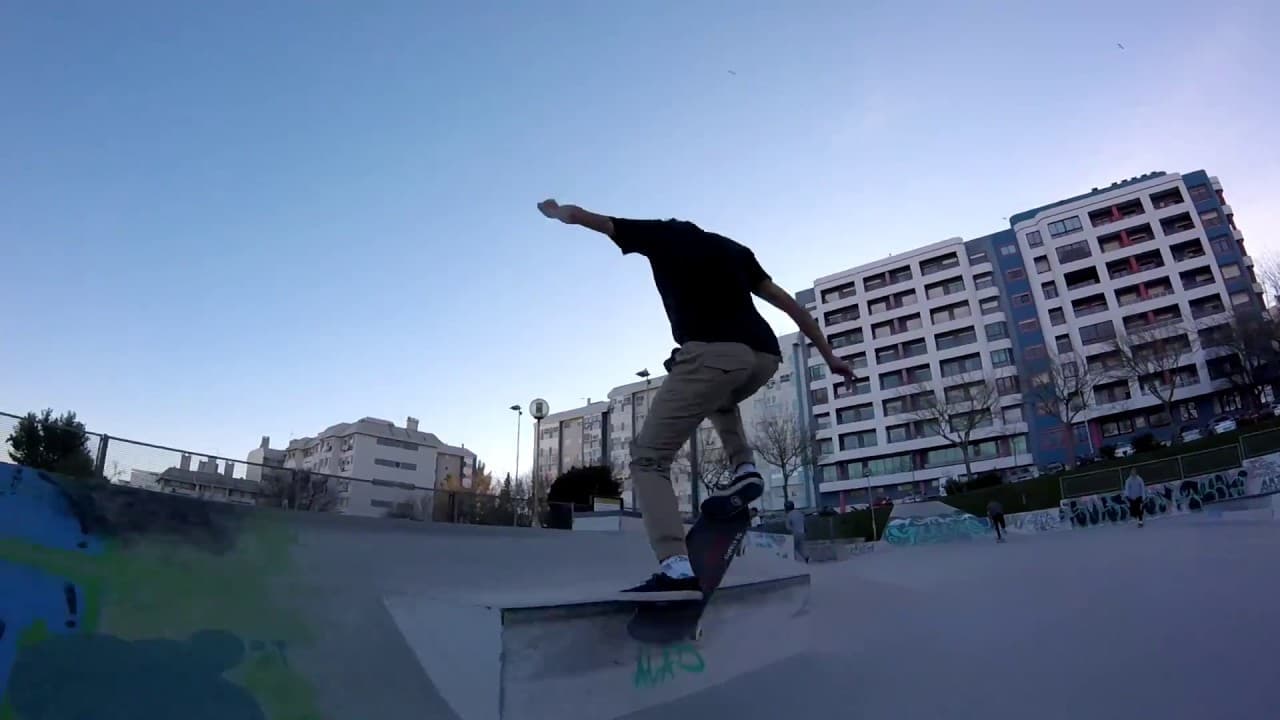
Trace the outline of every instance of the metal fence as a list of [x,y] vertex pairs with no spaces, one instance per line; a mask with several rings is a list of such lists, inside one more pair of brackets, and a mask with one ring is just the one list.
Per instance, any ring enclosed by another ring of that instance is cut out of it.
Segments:
[[1244,459],[1280,451],[1280,427],[1239,436],[1236,442],[1189,453],[1100,470],[1063,475],[1059,480],[1062,499],[1102,493],[1117,492],[1122,488],[1124,479],[1130,470],[1136,470],[1146,484],[1156,484],[1197,477],[1242,467]]
[[[96,433],[87,431],[82,455],[68,460],[63,467],[47,468],[65,474],[102,478],[114,484],[232,504],[264,506],[300,511],[326,512],[450,523],[521,526],[545,525],[546,515],[534,496],[525,496],[520,487],[508,495],[495,486],[489,494],[461,489],[439,489],[407,483],[333,475],[302,469],[255,463]],[[0,411],[0,461],[13,462],[10,439],[21,417]]]

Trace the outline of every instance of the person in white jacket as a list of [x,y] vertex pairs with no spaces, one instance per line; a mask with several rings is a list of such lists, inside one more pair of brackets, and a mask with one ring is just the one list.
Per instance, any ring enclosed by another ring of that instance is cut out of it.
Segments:
[[1146,492],[1145,483],[1135,470],[1131,470],[1124,484],[1124,493],[1129,505],[1130,515],[1138,520],[1138,526],[1142,527],[1144,523],[1144,504]]

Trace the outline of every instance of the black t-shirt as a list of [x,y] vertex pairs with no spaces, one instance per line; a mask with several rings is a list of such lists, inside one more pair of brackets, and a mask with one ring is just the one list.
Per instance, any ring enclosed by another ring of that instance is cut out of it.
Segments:
[[691,222],[675,220],[643,220],[612,218],[614,230],[613,239],[624,254],[641,254],[649,259],[655,283],[660,294],[677,344],[693,341],[742,343],[759,352],[781,356],[779,344],[771,327],[757,311],[751,291],[770,278],[750,249],[726,237],[703,230]]

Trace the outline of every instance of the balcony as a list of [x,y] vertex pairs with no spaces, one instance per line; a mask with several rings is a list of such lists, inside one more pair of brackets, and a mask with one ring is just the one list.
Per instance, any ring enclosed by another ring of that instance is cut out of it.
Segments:
[[824,304],[855,296],[856,294],[856,282],[852,282],[828,289],[822,291],[822,300]]
[[1107,311],[1109,309],[1104,295],[1100,294],[1090,296],[1073,301],[1072,306],[1073,314],[1078,318]]
[[1161,225],[1162,231],[1165,236],[1170,236],[1195,229],[1195,225],[1194,221],[1189,213],[1182,213],[1168,218],[1161,219]]
[[1109,262],[1106,266],[1109,277],[1113,280],[1137,274],[1164,267],[1164,261],[1160,251],[1154,250]]
[[930,275],[950,269],[959,267],[960,262],[956,253],[951,253],[944,256],[924,261],[920,263],[920,272],[921,276],[925,276]]
[[1123,322],[1126,334],[1134,334],[1148,332],[1177,323],[1182,319],[1181,313],[1177,305],[1157,309],[1149,312],[1132,315],[1125,318]]
[[1132,199],[1107,208],[1090,212],[1089,219],[1094,227],[1098,227],[1121,221],[1145,213],[1144,208],[1140,199]]
[[1211,269],[1207,265],[1200,268],[1179,273],[1180,280],[1184,291],[1188,291],[1215,284],[1215,278]]
[[1063,278],[1065,282],[1068,293],[1100,283],[1098,272],[1096,267],[1088,267],[1073,271],[1064,274]]
[[1176,187],[1165,191],[1154,193],[1150,196],[1150,200],[1154,209],[1159,210],[1174,206],[1185,202],[1180,189]]
[[1144,243],[1154,239],[1154,234],[1149,223],[1143,223],[1119,231],[1099,236],[1098,243],[1103,254],[1117,251],[1133,245]]
[[1179,263],[1197,258],[1204,257],[1206,253],[1203,245],[1200,239],[1196,238],[1188,241],[1178,243],[1170,246],[1170,250],[1175,263]]

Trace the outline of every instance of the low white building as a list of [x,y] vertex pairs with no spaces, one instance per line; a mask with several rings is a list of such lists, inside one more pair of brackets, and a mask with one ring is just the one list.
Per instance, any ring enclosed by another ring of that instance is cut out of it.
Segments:
[[439,479],[456,473],[461,476],[464,487],[469,486],[475,463],[475,454],[463,448],[446,445],[436,435],[420,430],[416,418],[408,417],[404,428],[386,420],[366,417],[352,423],[342,423],[331,426],[316,436],[292,440],[284,452],[283,467],[334,476],[339,493],[338,510],[346,515],[383,516],[396,504],[405,501],[421,503],[426,497],[428,504]]

